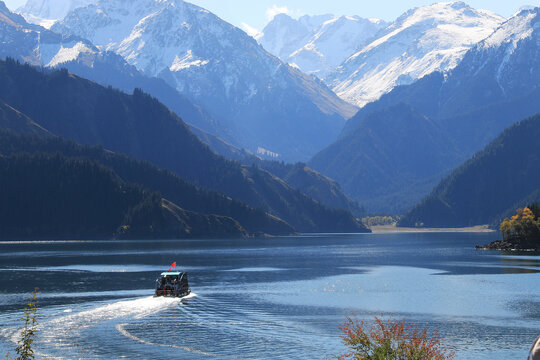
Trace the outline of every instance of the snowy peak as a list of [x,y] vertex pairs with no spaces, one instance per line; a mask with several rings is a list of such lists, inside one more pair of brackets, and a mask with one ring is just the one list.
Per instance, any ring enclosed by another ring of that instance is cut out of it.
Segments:
[[460,64],[451,74],[459,80],[454,82],[456,87],[472,78],[483,78],[483,86],[490,85],[499,92],[491,91],[490,95],[505,98],[509,96],[523,95],[540,84],[540,8],[521,11],[498,27],[490,36],[473,47],[466,55]]
[[323,78],[330,72],[361,47],[378,32],[387,25],[380,19],[366,19],[356,16],[346,16],[336,17],[332,15],[304,16],[296,20],[284,14],[275,17],[265,28],[262,36],[258,39],[260,44],[268,51],[277,56],[282,60],[306,72]]
[[341,98],[359,106],[375,100],[398,85],[408,84],[434,71],[448,71],[456,67],[467,51],[477,43],[488,37],[505,19],[486,10],[476,10],[461,2],[448,2],[435,4],[410,10],[401,16],[393,23],[376,39],[352,56],[339,68],[327,77],[327,82]]
[[305,42],[313,30],[314,27],[318,26],[328,18],[333,17],[330,15],[318,20],[318,21],[308,16],[301,17],[301,20],[296,20],[286,14],[278,14],[266,25],[258,39],[259,43],[269,52],[286,62],[289,55],[299,48],[299,44]]
[[480,42],[478,46],[484,48],[498,47],[506,43],[516,48],[518,42],[531,37],[534,33],[538,34],[538,27],[540,8],[532,8],[528,7],[523,9],[501,25],[495,32],[482,42]]
[[69,12],[76,8],[85,6],[97,0],[28,0],[26,4],[17,10],[29,23],[37,24],[49,28],[54,24],[54,22],[65,17]]
[[37,25],[30,24],[20,15],[12,13],[5,7],[4,3],[0,2],[0,41],[2,45],[0,48],[0,58],[10,57],[38,66],[48,66],[53,67],[69,61],[84,59],[85,63],[90,63],[95,55],[98,53],[98,49],[87,41],[78,37],[68,36],[61,36]]

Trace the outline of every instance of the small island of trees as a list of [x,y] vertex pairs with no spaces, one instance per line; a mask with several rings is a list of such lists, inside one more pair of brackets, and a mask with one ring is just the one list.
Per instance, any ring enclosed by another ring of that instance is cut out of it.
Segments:
[[498,250],[511,250],[534,251],[540,251],[540,206],[537,202],[526,207],[518,209],[515,215],[510,218],[505,219],[500,225],[500,229],[503,239],[484,246],[478,246],[479,249]]

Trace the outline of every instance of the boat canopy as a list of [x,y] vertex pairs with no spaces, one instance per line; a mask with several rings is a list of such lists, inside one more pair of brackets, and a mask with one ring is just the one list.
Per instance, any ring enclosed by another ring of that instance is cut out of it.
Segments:
[[161,273],[161,276],[179,276],[185,274],[182,272],[165,272]]

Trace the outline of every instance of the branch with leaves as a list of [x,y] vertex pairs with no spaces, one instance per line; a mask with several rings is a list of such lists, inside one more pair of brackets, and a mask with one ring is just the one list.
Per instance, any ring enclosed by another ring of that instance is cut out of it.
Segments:
[[[13,360],[31,360],[35,359],[34,352],[32,346],[37,332],[38,320],[38,310],[39,304],[37,298],[39,292],[37,287],[28,298],[28,302],[24,312],[24,316],[20,319],[25,323],[21,330],[21,336],[15,351],[16,351],[17,355]],[[10,352],[1,360],[11,360]]]

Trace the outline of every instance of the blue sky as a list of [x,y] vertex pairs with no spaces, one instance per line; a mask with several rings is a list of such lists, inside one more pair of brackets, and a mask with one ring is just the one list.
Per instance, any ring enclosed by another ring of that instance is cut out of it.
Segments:
[[[380,18],[387,21],[392,21],[410,8],[432,4],[439,1],[435,0],[289,0],[285,1],[267,0],[191,0],[191,2],[208,9],[227,21],[239,27],[244,23],[260,31],[268,21],[269,17],[278,12],[288,12],[291,16],[296,17],[305,14],[318,14],[331,13],[335,15],[357,15],[367,18]],[[475,8],[487,9],[506,17],[512,16],[522,5],[531,5],[540,6],[540,0],[467,0],[466,3]]]
[[[431,4],[438,1],[434,0],[286,0],[282,1],[272,0],[190,0],[194,3],[207,9],[229,22],[246,30],[250,27],[260,31],[273,15],[280,12],[286,12],[295,17],[306,14],[318,14],[331,13],[335,15],[357,15],[368,18],[374,17],[389,21],[393,20],[410,8]],[[506,17],[512,16],[522,5],[529,5],[540,6],[540,0],[467,0],[466,3],[475,8],[488,9]],[[27,0],[4,0],[12,10],[24,4]]]

